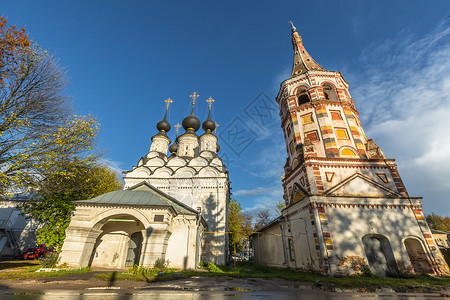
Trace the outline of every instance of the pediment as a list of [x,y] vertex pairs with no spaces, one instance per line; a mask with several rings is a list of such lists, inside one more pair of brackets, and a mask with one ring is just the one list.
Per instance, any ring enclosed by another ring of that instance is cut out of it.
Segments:
[[401,197],[401,195],[394,191],[363,175],[359,174],[354,174],[325,192],[326,195],[336,196],[375,197]]

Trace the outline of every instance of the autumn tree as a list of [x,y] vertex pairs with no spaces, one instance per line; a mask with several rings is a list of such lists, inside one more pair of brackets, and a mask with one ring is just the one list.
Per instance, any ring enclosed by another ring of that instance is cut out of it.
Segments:
[[64,69],[60,67],[57,60],[37,45],[29,40],[24,28],[18,30],[13,26],[8,27],[6,18],[0,17],[0,196],[29,189],[38,190],[39,200],[24,204],[21,208],[26,216],[36,219],[44,225],[38,232],[38,241],[58,247],[63,243],[64,231],[68,224],[71,212],[74,208],[72,201],[91,198],[102,193],[120,188],[118,181],[114,174],[98,162],[101,155],[96,146],[96,141],[99,125],[94,118],[74,115],[68,99],[64,93],[67,81]]
[[262,210],[257,213],[255,223],[255,229],[256,231],[259,230],[268,224],[269,224],[270,220],[270,214],[268,210]]
[[445,217],[440,216],[434,213],[426,215],[426,220],[430,228],[435,230],[446,231],[450,231],[450,217],[447,216]]
[[[41,164],[45,164],[49,153],[55,153],[60,147],[61,139],[60,130],[71,130],[69,125],[78,121],[72,117],[72,111],[67,98],[63,93],[67,83],[64,71],[53,57],[29,41],[24,29],[16,30],[14,26],[8,27],[6,19],[0,17],[0,170],[0,195],[9,192],[17,191],[35,184],[40,178]],[[70,145],[66,142],[65,151],[76,154],[85,151],[81,145]],[[69,134],[73,137],[78,133],[84,133],[76,129]],[[73,138],[71,142],[77,144],[79,139]],[[78,136],[81,141],[85,138]]]
[[276,205],[275,210],[277,215],[281,215],[282,214],[282,210],[286,208],[286,204],[285,201],[281,200],[279,200]]
[[232,198],[228,206],[228,219],[229,241],[229,247],[230,253],[234,253],[234,247],[236,247],[236,251],[240,252],[244,249],[245,245],[245,241],[250,235],[252,231],[252,219],[251,215],[243,212],[240,203],[234,198]]

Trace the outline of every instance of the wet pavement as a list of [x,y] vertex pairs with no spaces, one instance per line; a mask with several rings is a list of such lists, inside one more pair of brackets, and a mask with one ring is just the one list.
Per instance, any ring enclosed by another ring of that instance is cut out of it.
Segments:
[[0,298],[6,300],[15,299],[86,299],[90,300],[99,299],[105,300],[128,299],[146,299],[165,300],[172,299],[179,300],[218,299],[282,299],[307,299],[322,300],[329,299],[334,300],[362,298],[363,299],[443,299],[449,296],[445,294],[406,294],[384,293],[334,293],[315,290],[287,291],[223,291],[219,292],[209,291],[197,292],[185,291],[149,290],[145,289],[139,290],[116,290],[88,289],[90,290],[75,291],[59,290],[24,292],[26,291],[0,291]]

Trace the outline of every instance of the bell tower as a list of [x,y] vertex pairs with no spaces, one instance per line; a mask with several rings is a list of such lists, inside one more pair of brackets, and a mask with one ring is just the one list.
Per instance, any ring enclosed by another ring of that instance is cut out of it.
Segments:
[[[282,130],[285,138],[287,157],[284,168],[283,185],[286,208],[282,213],[286,246],[285,253],[289,253],[288,266],[296,268],[307,268],[327,274],[355,273],[366,265],[379,275],[394,274],[400,272],[432,273],[439,274],[449,272],[435,244],[428,226],[424,220],[421,198],[409,196],[398,172],[394,159],[388,159],[372,139],[367,139],[359,119],[359,114],[349,92],[349,86],[340,72],[326,70],[309,55],[297,30],[291,22],[294,58],[291,76],[281,83],[276,100],[279,105]],[[376,261],[375,257],[385,257],[380,261]]]

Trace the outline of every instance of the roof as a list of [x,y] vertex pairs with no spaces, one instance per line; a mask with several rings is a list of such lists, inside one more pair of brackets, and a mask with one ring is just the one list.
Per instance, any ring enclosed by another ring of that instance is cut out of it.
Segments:
[[35,199],[39,198],[39,192],[37,191],[26,191],[28,192],[15,193],[11,195],[6,195],[2,197],[1,196],[1,200],[12,201],[20,201],[37,200]]
[[177,200],[154,187],[148,183],[142,182],[125,190],[115,191],[104,194],[88,200],[74,201],[78,204],[97,204],[114,205],[137,206],[153,207],[151,206],[173,208],[177,214],[181,214],[196,215],[198,212],[192,208],[182,203]]
[[271,221],[263,227],[258,230],[249,236],[257,235],[259,233],[257,232],[262,232],[266,229],[274,225],[275,224],[279,223],[283,218],[283,216],[282,215],[278,216],[278,217]]

